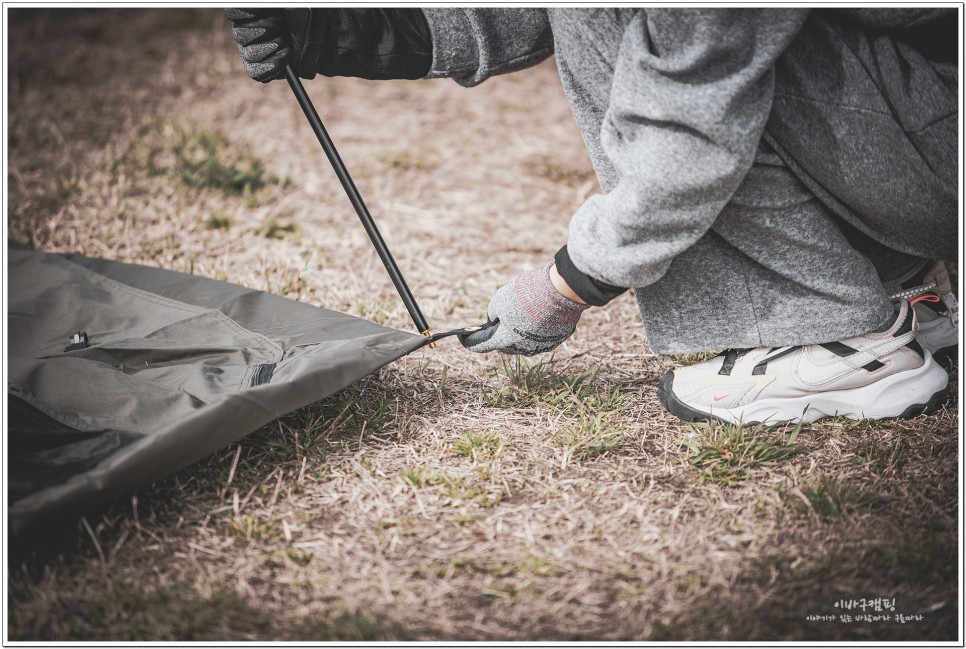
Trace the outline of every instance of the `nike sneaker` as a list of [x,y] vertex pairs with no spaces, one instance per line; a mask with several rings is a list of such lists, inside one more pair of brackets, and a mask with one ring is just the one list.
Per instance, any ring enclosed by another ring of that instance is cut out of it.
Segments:
[[916,340],[918,325],[915,311],[906,300],[897,305],[897,319],[888,329],[831,343],[773,348],[730,350],[710,360],[668,372],[659,380],[658,397],[668,411],[687,422],[715,420],[744,424],[801,421],[809,423],[826,416],[842,416],[850,418],[910,418],[919,414],[934,412],[947,397],[949,375]]
[[951,281],[945,263],[939,260],[924,262],[904,275],[883,285],[893,301],[908,300],[913,303],[919,325],[917,340],[923,348],[931,353],[936,361],[944,364],[947,359],[957,357],[959,340],[959,308],[956,296],[952,291]]

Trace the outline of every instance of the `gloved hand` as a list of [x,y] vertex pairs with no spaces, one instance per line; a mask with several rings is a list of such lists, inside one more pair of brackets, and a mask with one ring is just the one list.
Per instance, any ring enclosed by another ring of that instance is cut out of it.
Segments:
[[478,331],[460,337],[460,341],[466,348],[476,352],[501,351],[505,353],[531,355],[549,351],[557,347],[573,333],[580,316],[590,305],[577,303],[561,295],[553,285],[549,275],[551,262],[539,270],[528,271],[519,275],[498,290],[491,299],[488,309],[488,322]]
[[288,9],[227,8],[224,15],[232,24],[232,36],[237,43],[247,74],[256,81],[265,82],[282,77],[285,64],[292,62],[293,43],[297,41],[296,47],[299,52],[304,46],[311,13],[309,9]]
[[371,79],[418,79],[428,74],[432,61],[432,37],[421,9],[262,9],[234,8],[225,10],[225,17],[232,22],[232,34],[237,43],[248,75],[258,81],[265,82],[282,77],[285,65],[290,63],[298,77],[310,79],[320,74],[327,76],[350,76]]

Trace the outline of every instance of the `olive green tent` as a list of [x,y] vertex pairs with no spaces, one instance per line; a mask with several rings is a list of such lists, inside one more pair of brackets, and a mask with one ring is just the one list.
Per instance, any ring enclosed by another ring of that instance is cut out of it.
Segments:
[[430,341],[424,336],[388,329],[358,318],[219,281],[171,271],[73,255],[62,256],[9,247],[8,252],[8,416],[6,474],[8,493],[8,528],[14,538],[52,517],[75,517],[90,505],[103,503],[179,469],[239,439],[272,420],[333,393]]

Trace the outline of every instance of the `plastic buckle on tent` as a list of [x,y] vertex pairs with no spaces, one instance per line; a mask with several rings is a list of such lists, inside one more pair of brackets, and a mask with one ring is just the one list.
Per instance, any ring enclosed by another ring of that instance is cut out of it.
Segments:
[[88,348],[90,345],[87,333],[84,331],[77,331],[69,339],[69,344],[64,351],[69,352],[78,350]]

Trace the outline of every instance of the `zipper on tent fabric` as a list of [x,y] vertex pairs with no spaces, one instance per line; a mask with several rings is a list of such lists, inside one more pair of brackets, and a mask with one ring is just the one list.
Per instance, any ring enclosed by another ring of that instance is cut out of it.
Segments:
[[258,366],[253,373],[250,385],[252,387],[269,383],[273,375],[274,370],[276,366],[276,362],[269,364],[263,364]]

